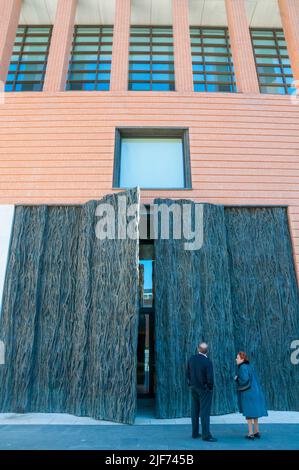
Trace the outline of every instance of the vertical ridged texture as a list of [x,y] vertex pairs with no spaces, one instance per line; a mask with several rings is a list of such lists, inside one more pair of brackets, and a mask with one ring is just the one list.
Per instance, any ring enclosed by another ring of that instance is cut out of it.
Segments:
[[187,92],[193,92],[193,83],[192,60],[189,21],[189,0],[172,0],[173,31],[174,43],[175,78],[175,90],[182,93]]
[[268,408],[276,410],[299,410],[299,369],[291,363],[291,342],[299,337],[299,301],[288,224],[287,211],[283,208],[225,208],[230,269],[234,328],[236,350],[247,350],[257,370],[264,388]]
[[113,45],[112,56],[111,73],[110,90],[116,92],[126,92],[128,89],[128,70],[129,52],[130,30],[131,8],[131,0],[115,0],[115,15],[113,35]]
[[0,81],[5,83],[10,62],[17,29],[18,25],[21,8],[22,0],[0,0]]
[[289,206],[287,209],[289,229],[290,229],[291,240],[293,257],[294,261],[295,269],[297,280],[297,284],[299,287],[299,248],[297,244],[296,243],[298,238],[299,232],[299,219],[298,212],[296,207]]
[[[278,0],[280,10],[281,18],[288,49],[289,55],[294,76],[294,80],[299,81],[299,0]],[[299,89],[299,82],[296,87]]]
[[47,92],[55,92],[64,91],[66,82],[71,50],[71,46],[73,37],[77,0],[58,0],[50,47],[45,78],[44,86],[43,90]]
[[[215,366],[215,392],[213,402],[213,413],[220,414],[236,410],[236,406],[233,379],[234,375],[234,345],[230,288],[223,207],[205,204],[203,215],[204,244],[200,250],[192,251],[184,250],[184,240],[164,240],[159,236],[155,243],[155,257],[156,261],[155,276],[155,297],[156,371],[157,377],[156,404],[157,416],[161,418],[172,418],[190,415],[190,402],[186,376],[187,363],[190,356],[195,353],[198,342],[205,340],[210,344],[210,354]],[[175,201],[181,208],[183,204],[191,205],[193,213],[192,221],[194,225],[194,203],[187,201]],[[174,201],[168,200],[155,200],[156,204],[172,205]]]
[[[236,410],[236,403],[234,385],[235,359],[238,349],[247,351],[261,379],[265,392],[269,409],[280,410],[299,410],[298,368],[291,364],[291,343],[299,335],[299,303],[286,208],[257,209],[253,208],[226,208],[204,204],[204,242],[201,250],[192,252],[185,251],[181,240],[162,240],[160,236],[155,243],[156,270],[155,275],[157,403],[157,415],[163,419],[190,415],[189,396],[186,378],[186,366],[189,356],[194,353],[199,341],[204,340],[209,343],[215,372],[215,385],[213,414],[228,413]],[[157,204],[165,203],[170,206],[174,201],[156,200]],[[189,201],[178,201],[182,204]]]
[[[136,407],[136,374],[138,319],[138,240],[97,240],[95,233],[97,219],[94,213],[99,202],[92,201],[82,206],[38,206],[34,207],[18,206],[16,210],[10,254],[4,292],[0,334],[6,346],[6,364],[0,368],[0,411],[43,412],[63,412],[120,422],[129,423],[134,422]],[[108,203],[118,210],[118,195],[112,195],[104,198],[100,203]],[[137,204],[139,194],[133,190],[126,193],[127,204]]]
[[254,56],[245,4],[245,0],[225,0],[229,32],[233,59],[238,92],[243,93],[260,93]]

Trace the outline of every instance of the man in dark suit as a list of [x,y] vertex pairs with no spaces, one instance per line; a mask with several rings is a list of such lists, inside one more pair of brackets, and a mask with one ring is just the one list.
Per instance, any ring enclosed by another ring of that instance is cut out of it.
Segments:
[[208,345],[205,343],[201,343],[198,347],[198,353],[194,355],[189,359],[187,372],[188,384],[191,388],[192,406],[192,437],[195,438],[201,437],[199,433],[199,416],[201,420],[202,430],[202,439],[209,442],[215,442],[218,440],[212,436],[210,432],[210,416],[214,383],[213,370],[213,366],[211,360],[207,357],[208,349]]

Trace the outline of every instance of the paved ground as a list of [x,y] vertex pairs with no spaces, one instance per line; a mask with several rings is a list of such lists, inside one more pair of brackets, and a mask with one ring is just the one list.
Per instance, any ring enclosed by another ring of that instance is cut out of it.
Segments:
[[191,426],[185,425],[141,425],[135,426],[116,425],[112,426],[72,425],[0,425],[0,450],[43,450],[47,449],[54,450],[96,450],[100,449],[111,450],[121,450],[125,449],[144,450],[187,450],[196,449],[223,450],[227,449],[240,450],[248,450],[252,449],[259,450],[299,450],[299,424],[261,424],[262,439],[252,442],[245,440],[246,426],[237,424],[216,424],[212,426],[212,433],[219,439],[218,443],[209,444],[197,439],[193,440],[190,436]]

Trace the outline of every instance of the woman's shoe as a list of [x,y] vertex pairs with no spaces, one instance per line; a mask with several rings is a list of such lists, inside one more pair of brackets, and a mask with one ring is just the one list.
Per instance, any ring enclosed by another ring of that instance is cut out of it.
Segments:
[[253,434],[255,438],[261,439],[259,438],[261,438],[261,434],[258,432]]
[[246,435],[245,438],[250,440],[254,440],[255,438],[254,434],[250,434],[252,435]]

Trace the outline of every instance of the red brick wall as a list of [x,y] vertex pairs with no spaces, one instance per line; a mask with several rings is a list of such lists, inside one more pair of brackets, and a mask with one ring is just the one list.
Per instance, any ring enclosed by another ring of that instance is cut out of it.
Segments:
[[102,196],[112,191],[112,180],[114,149],[114,132],[116,126],[181,126],[190,128],[191,161],[193,189],[189,191],[142,191],[142,201],[149,202],[156,196],[182,198],[232,205],[288,205],[297,269],[299,273],[299,108],[286,96],[230,94],[129,92],[119,94],[106,92],[63,92],[55,94],[37,93],[6,93],[5,102],[0,108],[0,203],[79,203]]

